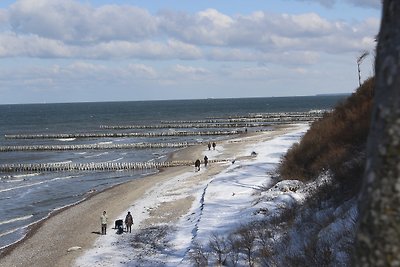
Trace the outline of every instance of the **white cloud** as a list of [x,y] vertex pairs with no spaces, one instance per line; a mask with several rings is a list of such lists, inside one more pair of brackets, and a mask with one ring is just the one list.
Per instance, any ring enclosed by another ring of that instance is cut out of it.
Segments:
[[296,26],[295,30],[297,35],[299,34],[307,36],[318,36],[330,33],[335,28],[334,24],[322,18],[318,15],[314,13],[306,13],[308,14],[292,15],[284,14],[283,19],[288,21],[289,23],[288,27],[284,30],[294,29],[290,27]]
[[165,11],[154,15],[143,9],[132,6],[105,5],[96,7],[73,0],[69,1],[57,0],[19,0],[7,10],[0,10],[0,21],[4,25],[0,34],[0,57],[64,58],[83,59],[105,59],[188,60],[237,61],[270,61],[280,64],[314,64],[318,58],[318,53],[345,53],[374,48],[373,38],[378,32],[379,20],[373,18],[354,24],[341,21],[330,21],[315,13],[295,14],[279,14],[256,11],[248,15],[240,14],[230,16],[213,9],[208,9],[193,14],[184,12]]
[[107,5],[96,8],[75,1],[51,0],[19,0],[9,9],[9,18],[12,29],[17,33],[26,34],[33,34],[46,38],[55,39],[69,43],[88,43],[115,40],[138,40],[152,36],[157,30],[157,23],[155,17],[151,16],[146,10],[131,6],[127,6]]
[[[227,13],[211,8],[196,12],[165,10],[156,14],[130,4],[124,5],[90,5],[94,1],[71,0],[17,0],[10,7],[0,10],[0,89],[3,103],[56,101],[60,102],[82,100],[116,100],[166,98],[187,98],[213,96],[229,96],[296,95],[298,90],[302,90],[301,94],[324,90],[328,92],[351,90],[358,82],[354,58],[364,49],[372,50],[375,46],[374,39],[379,30],[379,16],[360,20],[356,17],[352,20],[329,19],[315,12],[283,14],[258,10],[247,13]],[[346,0],[356,5],[373,6],[376,1]],[[335,7],[339,0],[319,0],[323,5]],[[46,94],[36,94],[40,90],[46,90]]]
[[269,63],[283,65],[287,64],[294,65],[305,65],[314,64],[318,61],[319,57],[319,53],[312,51],[282,51],[279,53],[271,53],[259,51],[255,51],[240,49],[227,49],[216,48],[208,52],[207,59],[215,61],[239,61],[246,62]]
[[198,59],[202,57],[202,52],[198,47],[175,40],[167,40],[164,44],[163,42],[147,41],[139,42],[117,41],[103,42],[96,44],[88,44],[84,45],[68,44],[58,40],[44,38],[36,35],[20,35],[10,32],[0,33],[0,57],[21,57],[44,58],[71,58],[94,59],[123,59],[127,58],[150,59],[158,60],[169,59]]
[[71,56],[72,52],[65,44],[60,41],[56,40],[42,38],[36,35],[18,35],[12,32],[4,32],[0,34],[0,57],[39,57],[43,58],[56,57],[63,57],[67,58]]
[[[314,43],[322,43],[314,39],[327,37],[326,40],[343,37],[348,38],[355,42],[359,42],[363,38],[367,36],[374,36],[377,31],[379,23],[372,23],[371,19],[368,20],[369,23],[362,22],[363,27],[359,33],[354,35],[353,26],[339,21],[329,21],[314,13],[295,15],[281,14],[270,14],[259,11],[247,16],[241,15],[231,19],[222,27],[218,27],[213,24],[209,25],[203,21],[195,18],[198,14],[191,18],[186,14],[178,13],[172,14],[171,12],[162,15],[164,31],[185,42],[200,46],[210,46],[226,48],[236,48],[241,49],[248,48],[257,50],[268,51],[275,53],[280,51],[297,50],[301,47],[308,47],[323,52],[330,52],[334,50],[335,46],[328,42],[324,47],[324,45],[316,47],[310,46]],[[224,14],[214,13],[214,17],[219,15],[226,18]],[[355,49],[351,45],[348,49]],[[182,28],[181,24],[186,26]]]
[[50,87],[54,85],[54,81],[52,79],[46,78],[31,78],[33,79],[28,79],[23,81],[23,84],[24,86],[33,87],[37,89],[45,87],[46,88],[50,86]]
[[231,77],[238,80],[248,80],[261,79],[265,79],[265,77],[270,77],[272,72],[271,71],[268,67],[261,66],[259,67],[245,67],[229,71],[227,74]]
[[0,9],[0,29],[7,29],[8,25],[9,18],[7,10],[4,9]]
[[227,31],[230,30],[234,21],[230,17],[212,9],[209,9],[193,15],[190,15],[186,13],[169,11],[165,11],[159,14],[160,28],[166,34],[182,41],[199,45],[222,45],[226,44],[225,40]]
[[80,57],[95,58],[127,58],[150,59],[158,60],[173,59],[199,59],[201,56],[201,50],[195,46],[175,40],[168,40],[164,42],[160,42],[148,40],[138,42],[118,41],[113,41],[100,43],[92,46],[88,46],[77,48],[83,50],[79,54]]
[[233,24],[234,20],[230,17],[221,13],[214,9],[211,9],[211,8],[204,11],[198,12],[198,16],[200,21],[206,21],[206,22],[211,24],[215,27],[222,28],[227,28],[231,26]]
[[90,73],[93,74],[100,74],[107,73],[107,69],[104,65],[98,64],[89,63],[84,61],[77,61],[67,66],[65,69],[68,72],[73,73],[86,75]]
[[208,73],[204,68],[198,68],[190,66],[176,65],[174,69],[176,69],[174,70],[180,74],[200,74],[202,75]]
[[171,39],[167,42],[168,46],[168,50],[173,52],[173,53],[177,55],[175,56],[181,59],[197,59],[201,58],[202,54],[202,52],[200,48],[194,45],[188,44],[177,40]]
[[135,76],[137,78],[153,79],[157,78],[158,74],[156,70],[152,67],[147,65],[141,64],[131,64],[128,66],[129,72],[129,74],[131,74]]

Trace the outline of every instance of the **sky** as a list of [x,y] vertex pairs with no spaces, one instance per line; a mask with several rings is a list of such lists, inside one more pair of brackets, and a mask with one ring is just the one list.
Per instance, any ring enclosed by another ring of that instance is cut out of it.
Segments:
[[361,75],[363,80],[373,74],[373,56],[376,36],[379,30],[381,11],[381,0],[204,0],[156,0],[152,1],[104,0],[1,0],[0,5],[0,104],[79,102],[218,98],[293,96],[338,93],[351,93],[358,87],[357,58],[364,50],[371,53],[361,65]]

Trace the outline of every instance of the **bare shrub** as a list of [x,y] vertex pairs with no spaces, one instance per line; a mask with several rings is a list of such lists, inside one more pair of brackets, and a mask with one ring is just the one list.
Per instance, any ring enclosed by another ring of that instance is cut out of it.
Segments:
[[157,261],[153,259],[153,255],[157,254],[169,248],[170,246],[165,237],[171,231],[171,227],[164,225],[160,226],[157,226],[145,228],[133,235],[131,241],[131,245],[135,251],[136,256],[135,261],[139,263],[140,266],[145,266],[158,265]]
[[132,243],[133,247],[138,248],[143,248],[149,250],[161,250],[168,246],[167,242],[165,241],[165,237],[167,234],[171,229],[167,226],[158,226],[154,227],[149,227],[142,230],[138,233],[133,236]]
[[254,231],[251,228],[242,226],[244,227],[239,228],[235,233],[239,242],[240,242],[240,247],[243,251],[243,252],[245,259],[250,267],[254,266],[255,262],[255,247],[256,235]]
[[297,205],[295,204],[292,206],[284,206],[279,208],[279,212],[275,212],[269,216],[268,221],[268,225],[264,226],[267,228],[281,227],[283,226],[287,227],[293,224],[294,221],[296,217],[297,211]]
[[217,262],[218,265],[225,265],[227,259],[228,253],[230,249],[229,244],[225,239],[223,236],[220,236],[214,233],[211,237],[209,243],[210,250],[216,254]]
[[332,249],[329,245],[325,244],[321,244],[317,249],[317,251],[315,259],[316,262],[315,262],[317,266],[329,266],[332,264],[333,258],[332,260],[333,254]]
[[208,266],[208,259],[209,255],[201,245],[202,244],[196,243],[194,243],[192,247],[190,249],[189,253],[188,253],[190,261],[195,265],[193,266],[202,267]]
[[317,255],[317,245],[318,241],[316,236],[311,236],[304,248],[305,262],[311,265],[316,266],[317,266],[316,264],[318,256]]
[[285,266],[294,266],[299,267],[314,266],[312,265],[308,265],[306,260],[304,256],[298,255],[289,255],[284,258],[285,262]]
[[271,228],[260,227],[256,229],[256,232],[257,238],[259,245],[258,250],[259,252],[257,253],[259,258],[260,264],[263,266],[269,266],[274,264],[270,261],[274,253],[273,246],[274,239],[273,237],[273,233]]
[[230,234],[227,238],[227,243],[229,247],[228,253],[226,261],[227,265],[230,266],[234,267],[238,266],[239,261],[240,257],[241,247],[240,242],[237,238],[235,234]]

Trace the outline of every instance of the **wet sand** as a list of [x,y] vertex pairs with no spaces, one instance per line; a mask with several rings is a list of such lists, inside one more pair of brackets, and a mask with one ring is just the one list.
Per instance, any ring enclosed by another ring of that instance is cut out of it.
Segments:
[[[0,266],[39,266],[43,267],[50,266],[73,266],[76,259],[86,250],[91,248],[99,235],[100,227],[99,219],[103,210],[107,210],[109,221],[113,223],[115,219],[128,209],[154,187],[161,186],[170,179],[184,173],[193,171],[194,175],[184,181],[169,189],[168,193],[173,194],[174,190],[184,188],[190,188],[194,185],[203,181],[225,169],[227,163],[211,164],[206,171],[196,174],[194,172],[194,167],[181,167],[167,168],[154,175],[146,176],[101,192],[78,204],[55,213],[49,218],[34,226],[29,235],[24,240],[5,250],[0,255]],[[273,131],[258,133],[251,133],[220,142],[224,149],[216,158],[223,159],[235,159],[239,157],[248,157],[242,153],[245,146],[257,143],[285,133],[293,126],[285,125]],[[150,217],[145,221],[146,225],[164,222],[174,222],[190,208],[193,199],[187,197],[173,202],[163,203],[149,213]],[[206,145],[186,148],[172,154],[169,160],[193,160],[197,158],[203,159],[202,153],[208,149]],[[83,248],[76,251],[68,252],[68,249],[75,246]],[[141,224],[134,226],[140,230]]]

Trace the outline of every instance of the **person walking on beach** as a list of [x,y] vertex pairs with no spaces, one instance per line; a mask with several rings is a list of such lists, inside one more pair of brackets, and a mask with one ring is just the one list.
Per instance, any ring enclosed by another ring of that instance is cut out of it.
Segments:
[[206,156],[204,156],[204,166],[207,167],[208,161],[208,157]]
[[199,159],[198,158],[195,162],[195,170],[200,171],[200,164],[201,164]]
[[208,146],[208,150],[211,150],[211,143],[209,141]]
[[214,150],[215,150],[216,144],[215,142],[212,143],[213,149]]
[[131,228],[133,224],[133,218],[130,212],[128,210],[128,212],[125,218],[125,223],[127,230],[126,229],[127,233],[129,231],[130,234],[131,232]]
[[101,233],[102,235],[106,235],[107,223],[108,218],[106,214],[106,211],[103,211],[103,213],[100,218],[101,222]]

